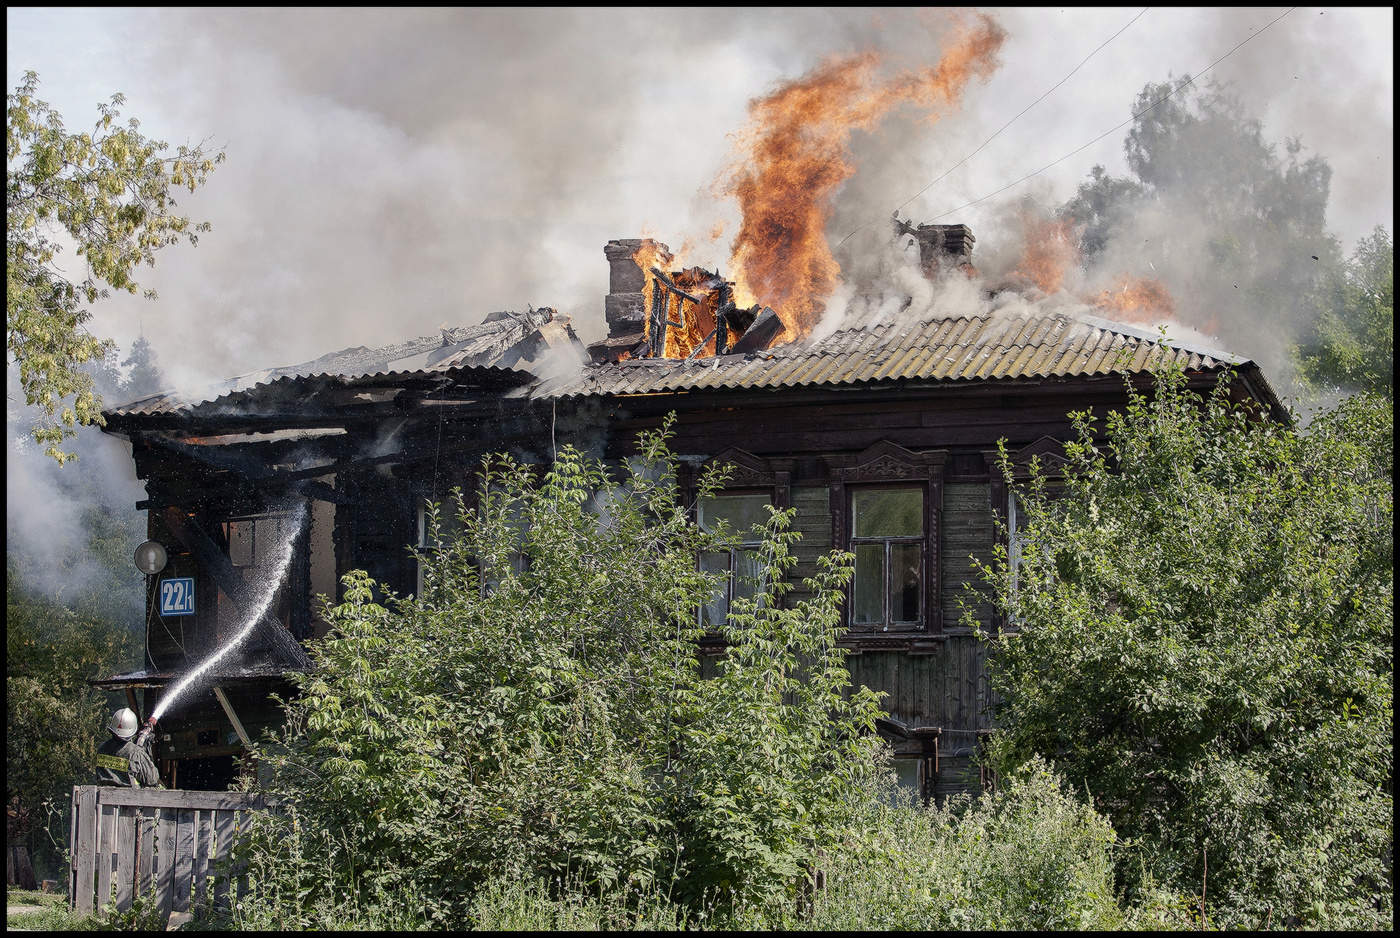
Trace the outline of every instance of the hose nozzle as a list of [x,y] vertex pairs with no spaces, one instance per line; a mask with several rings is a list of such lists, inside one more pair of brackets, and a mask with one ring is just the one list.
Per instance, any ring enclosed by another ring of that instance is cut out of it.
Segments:
[[135,738],[135,744],[138,746],[145,746],[153,733],[157,722],[155,717],[153,716],[147,719]]

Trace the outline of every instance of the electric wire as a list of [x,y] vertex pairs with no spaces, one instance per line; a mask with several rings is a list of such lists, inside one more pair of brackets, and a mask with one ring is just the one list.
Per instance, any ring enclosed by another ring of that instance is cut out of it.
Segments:
[[1126,126],[1194,83],[1248,42],[1262,34],[1297,8],[1293,6],[1240,42],[1196,74],[1188,78],[1174,89],[1123,121],[1072,151],[1028,174],[982,197],[935,216],[934,221],[952,215],[1002,193],[1074,156],[1108,136]]
[[[918,198],[935,185],[980,152],[1021,117],[1051,94],[1082,68],[1088,61],[1130,27],[1151,8],[1145,7],[1127,23],[1092,51],[1061,79],[1004,124],[970,153],[961,159],[895,209],[896,213]],[[867,222],[852,231],[836,245],[837,249],[856,233],[875,222]]]

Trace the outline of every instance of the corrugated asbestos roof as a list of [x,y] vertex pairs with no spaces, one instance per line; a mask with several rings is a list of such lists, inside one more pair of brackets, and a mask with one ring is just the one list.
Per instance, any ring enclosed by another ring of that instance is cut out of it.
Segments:
[[373,374],[344,375],[329,373],[307,374],[285,374],[268,380],[256,381],[257,377],[277,373],[272,370],[232,379],[202,394],[191,395],[174,392],[162,392],[104,411],[109,416],[149,416],[167,414],[211,414],[246,407],[273,390],[314,382],[343,387],[391,385],[396,381],[405,381],[443,375],[459,380],[468,377],[486,385],[505,388],[530,382],[530,375],[517,369],[490,366],[462,367],[445,361],[429,367],[404,371],[386,371]]
[[508,396],[544,398],[661,393],[716,388],[741,389],[845,385],[882,380],[960,381],[1141,372],[1170,360],[1189,370],[1207,370],[1246,362],[1237,356],[1176,341],[1144,329],[1092,317],[1057,314],[1027,317],[995,314],[987,317],[965,317],[890,323],[839,331],[813,344],[796,344],[745,355],[727,355],[694,360],[646,359],[582,367],[577,374],[533,382],[526,371],[493,367],[451,367],[450,359],[428,368],[349,377],[335,374],[287,375],[253,384],[247,379],[277,373],[275,369],[226,383],[224,392],[197,402],[171,394],[156,395],[107,411],[112,415],[207,414],[247,407],[269,391],[295,383],[326,381],[343,386],[392,383],[441,375],[473,379],[501,389],[517,385]]
[[1013,378],[1094,375],[1144,371],[1169,360],[1191,371],[1245,363],[1243,359],[1223,352],[1190,346],[1141,329],[1091,317],[1072,318],[1058,314],[1032,317],[990,316],[886,324],[839,331],[812,345],[793,345],[747,355],[710,357],[687,362],[647,359],[589,367],[579,375],[544,382],[522,393],[537,397],[644,394],[710,388],[766,388],[845,385],[882,380],[964,381]]

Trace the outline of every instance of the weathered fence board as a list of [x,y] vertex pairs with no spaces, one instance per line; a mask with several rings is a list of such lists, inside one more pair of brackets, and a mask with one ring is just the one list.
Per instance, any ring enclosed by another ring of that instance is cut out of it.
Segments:
[[172,910],[176,912],[189,912],[195,849],[194,837],[197,812],[182,809],[176,816],[177,826],[173,859],[175,888],[172,900]]
[[207,883],[214,830],[212,820],[214,811],[198,811],[195,832],[195,848],[191,876],[193,887],[191,910],[196,915],[205,908],[208,897]]
[[75,789],[74,802],[76,807],[73,834],[82,843],[92,845],[82,851],[73,853],[74,873],[73,883],[80,888],[75,894],[77,901],[74,909],[81,914],[94,912],[93,904],[94,894],[93,879],[95,870],[96,848],[95,840],[97,815],[97,786],[84,786]]
[[[137,849],[127,850],[116,849],[117,858],[116,877],[116,894],[115,901],[118,908],[130,908],[135,894],[135,878]],[[129,828],[133,829],[133,834],[137,823],[137,812],[135,808],[126,806],[118,806],[117,829],[122,830]]]
[[137,896],[149,896],[152,890],[154,871],[155,809],[147,807],[138,810],[135,828],[138,839],[137,879],[135,888]]
[[171,908],[173,883],[176,816],[176,811],[160,811],[157,816],[156,857],[156,906],[162,916],[168,918]]
[[94,905],[99,909],[111,902],[112,888],[112,874],[114,865],[116,828],[116,813],[120,810],[117,806],[101,805],[99,809],[98,829],[97,876],[97,893]]
[[[217,851],[216,857],[222,858],[227,856],[232,842],[234,827],[234,818],[232,813],[227,811],[218,811],[215,821],[215,847]],[[230,903],[229,894],[229,881],[227,875],[215,879],[213,901],[215,907],[226,907]]]
[[165,919],[173,912],[208,911],[211,900],[214,908],[224,908],[246,888],[244,872],[216,863],[228,854],[240,832],[251,824],[251,812],[272,807],[263,797],[232,792],[198,792],[151,789],[134,790],[81,785],[73,790],[70,883],[70,907],[80,914],[91,914],[114,902],[119,911],[129,910],[138,897],[148,897]]

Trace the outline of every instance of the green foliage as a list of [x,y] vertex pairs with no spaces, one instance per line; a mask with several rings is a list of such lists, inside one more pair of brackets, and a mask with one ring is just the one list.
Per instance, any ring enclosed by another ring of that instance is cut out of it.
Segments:
[[[111,289],[138,292],[134,271],[139,263],[153,265],[157,250],[184,240],[197,244],[197,234],[210,228],[177,214],[174,192],[182,187],[194,193],[224,155],[181,145],[173,156],[163,154],[169,144],[142,136],[135,118],[119,124],[120,94],[99,107],[100,117],[92,133],[67,133],[57,112],[35,96],[39,79],[31,70],[7,100],[7,340],[10,354],[18,365],[26,402],[43,410],[44,418],[31,429],[34,437],[60,465],[69,455],[58,448],[77,426],[102,422],[100,397],[95,393],[91,376],[77,366],[102,357],[113,344],[86,332],[87,308]],[[72,240],[87,269],[81,279],[69,279],[57,261],[64,241]]]
[[165,385],[165,379],[157,363],[155,352],[143,335],[135,340],[128,358],[123,361],[123,365],[131,370],[120,388],[125,400],[135,400],[159,392]]
[[1369,238],[1361,239],[1347,264],[1331,269],[1320,293],[1320,315],[1296,353],[1300,361],[1300,374],[1317,388],[1326,391],[1366,389],[1393,396],[1393,243],[1385,227],[1377,227]]
[[1207,921],[1229,927],[1257,927],[1266,922],[1316,928],[1384,928],[1391,920],[1393,669],[1393,418],[1388,399],[1356,397],[1315,421],[1306,434],[1231,404],[1225,381],[1205,400],[1187,390],[1181,373],[1165,373],[1151,398],[1132,392],[1126,410],[1110,414],[1101,437],[1090,415],[1078,414],[1061,496],[1052,499],[1039,472],[1022,492],[1020,569],[1011,569],[1004,547],[982,573],[1013,627],[999,634],[992,679],[1003,700],[994,758],[1006,769],[1039,754],[1052,761],[1076,788],[1087,788],[1119,834],[1140,844],[1140,864],[1123,867],[1141,903],[1149,893],[1144,876],[1179,894],[1197,895],[1205,878]]
[[600,893],[573,882],[507,878],[502,877],[485,882],[472,904],[470,920],[472,929],[482,931],[614,931],[621,930],[676,931],[711,924],[712,910],[702,908],[697,913],[675,902],[655,885],[642,892],[606,891]]
[[98,915],[81,916],[69,909],[66,889],[48,893],[11,887],[7,890],[7,903],[8,907],[29,906],[37,907],[37,911],[11,912],[7,909],[7,929],[58,932],[109,930],[113,926],[109,919]]
[[71,786],[91,783],[96,746],[105,739],[109,704],[108,695],[87,685],[85,679],[106,675],[132,662],[139,649],[127,628],[96,615],[83,614],[27,591],[12,563],[7,565],[7,800],[18,795],[32,822],[28,843],[37,868],[57,871],[60,848],[66,847]]
[[373,583],[360,572],[345,578],[344,602],[328,612],[333,632],[315,647],[318,671],[301,679],[284,737],[259,749],[268,791],[285,797],[287,813],[260,819],[249,848],[257,890],[244,924],[287,929],[330,925],[317,904],[371,894],[389,896],[436,927],[462,923],[483,884],[503,878],[571,881],[601,893],[664,889],[686,908],[793,895],[819,852],[836,847],[854,793],[875,770],[877,697],[865,688],[845,695],[849,680],[837,642],[840,593],[850,574],[849,556],[830,555],[806,586],[812,597],[784,609],[792,511],[773,511],[763,532],[763,571],[752,600],[736,600],[725,634],[732,643],[711,680],[701,678],[696,611],[718,585],[716,576],[697,570],[698,552],[729,543],[735,531],[700,532],[677,499],[673,458],[658,435],[620,483],[601,464],[567,448],[543,477],[505,458],[485,466],[475,509],[456,498],[457,531],[448,533],[434,510],[429,535],[442,546],[423,553],[424,595],[376,605]]
[[826,865],[826,889],[820,894],[809,926],[827,930],[1099,930],[1119,927],[1123,920],[1114,891],[1115,834],[1107,821],[1073,795],[1043,762],[1031,762],[999,792],[986,794],[975,802],[955,801],[948,806],[924,808],[868,801],[861,825],[864,842],[861,849],[839,851]]
[[472,912],[472,927],[491,930],[757,929],[855,931],[875,930],[927,931],[1018,929],[1023,931],[1122,928],[1126,920],[1114,894],[1115,835],[1107,822],[1066,789],[1043,763],[1036,763],[998,792],[971,803],[961,799],[946,807],[918,807],[886,790],[883,798],[865,798],[849,818],[845,840],[820,860],[824,885],[796,903],[763,896],[731,905],[705,903],[688,907],[672,902],[663,889],[650,888],[628,902],[626,896],[537,879],[492,880],[479,893]]

